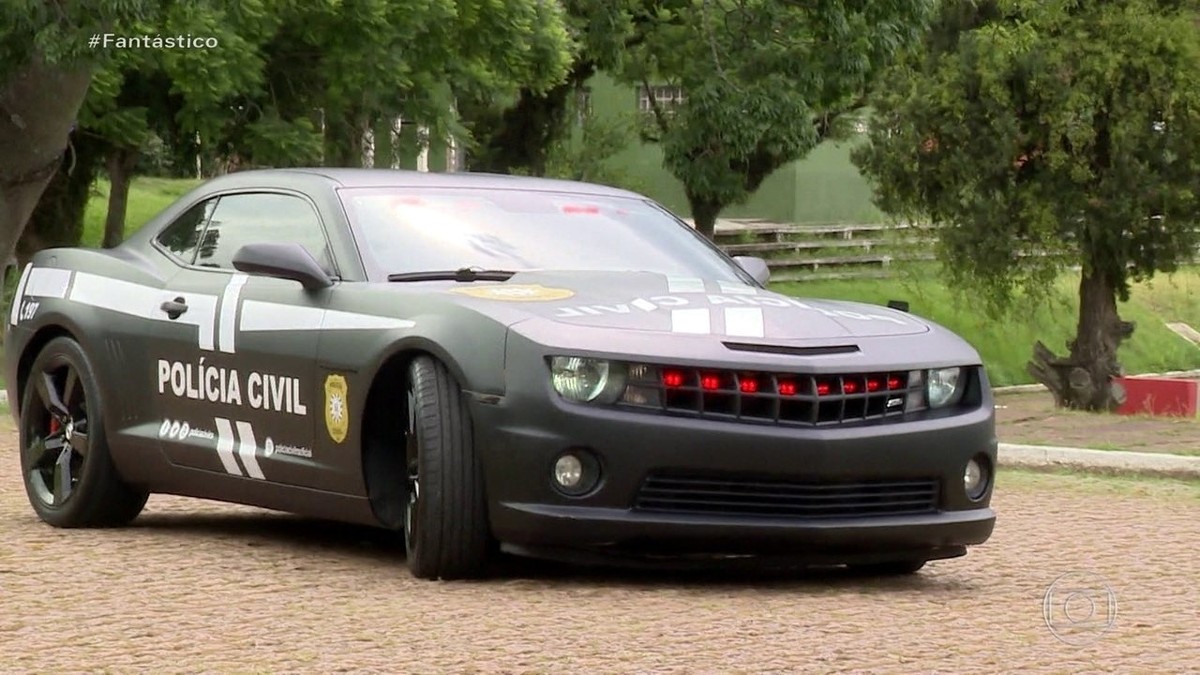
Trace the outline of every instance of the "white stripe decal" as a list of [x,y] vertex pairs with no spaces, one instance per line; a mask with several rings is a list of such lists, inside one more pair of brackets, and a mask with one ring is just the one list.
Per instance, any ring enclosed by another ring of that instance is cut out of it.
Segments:
[[[203,350],[214,350],[214,328],[217,298],[212,295],[173,292],[83,272],[78,272],[68,299],[87,305],[145,319],[196,326],[198,330],[198,346]],[[162,303],[182,296],[189,307],[187,311],[172,322],[161,308]]]
[[27,263],[22,273],[17,286],[10,310],[10,325],[17,326],[21,302],[25,293],[25,288],[32,269],[32,263]]
[[239,327],[241,331],[280,331],[313,330],[320,329],[325,310],[317,308],[251,300],[245,300],[242,304],[242,310]]
[[690,293],[688,292],[702,293],[706,290],[703,280],[699,278],[679,277],[670,276],[667,280],[668,282],[668,293]]
[[400,328],[410,328],[415,326],[415,322],[375,315],[347,312],[327,309],[321,328],[327,330],[381,329]]
[[656,305],[642,298],[634,299],[630,304],[634,307],[647,312],[652,312],[658,309]]
[[248,279],[246,274],[236,274],[231,277],[224,290],[221,302],[218,342],[221,352],[235,353],[236,316],[241,289]]
[[217,429],[217,452],[224,468],[227,473],[241,476],[242,472],[237,464],[233,454],[234,438],[232,426],[229,420],[222,418],[214,418]]
[[722,293],[730,295],[755,295],[758,291],[753,287],[748,285],[723,281],[719,281],[718,285]]
[[672,333],[708,334],[711,332],[710,319],[710,313],[708,309],[682,309],[680,310],[672,310],[671,316],[672,320]]
[[265,477],[256,459],[257,445],[251,425],[247,422],[239,421],[236,424],[240,441],[238,454],[246,468],[247,473],[252,477],[258,479],[264,479]]
[[30,272],[25,289],[25,295],[32,296],[62,298],[66,297],[72,274],[70,270],[55,268],[35,268]]
[[726,308],[724,311],[725,333],[730,336],[764,338],[764,323],[762,310],[758,308]]
[[[79,272],[76,277],[75,283],[71,290],[70,300],[101,309],[105,309],[133,316],[150,319],[168,319],[158,306],[168,298],[164,296],[163,292],[143,285],[113,279],[84,272]],[[181,318],[191,313],[191,306]]]
[[255,332],[310,330],[344,330],[409,328],[414,326],[415,322],[376,315],[322,309],[269,302],[247,300],[243,302],[239,328],[243,331]]

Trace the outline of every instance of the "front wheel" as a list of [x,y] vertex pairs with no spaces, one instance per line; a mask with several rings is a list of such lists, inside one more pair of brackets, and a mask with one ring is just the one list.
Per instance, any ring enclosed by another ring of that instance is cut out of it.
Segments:
[[431,358],[423,356],[415,359],[409,369],[407,404],[408,425],[406,434],[407,502],[405,513],[405,539],[408,565],[414,576],[427,579],[469,578],[481,574],[486,563],[489,537],[482,472],[474,447],[472,428],[460,387],[443,365]]
[[131,487],[121,480],[110,457],[103,417],[103,395],[88,357],[78,343],[66,336],[50,340],[34,360],[25,387],[20,417],[21,464],[25,487],[31,505],[41,519],[52,526],[64,528],[117,526],[127,524],[139,514],[147,501],[148,493]]

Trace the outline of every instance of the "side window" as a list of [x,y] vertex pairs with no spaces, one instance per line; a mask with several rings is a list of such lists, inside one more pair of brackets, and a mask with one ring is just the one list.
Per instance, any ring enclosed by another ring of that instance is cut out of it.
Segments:
[[301,244],[327,272],[332,273],[332,262],[318,215],[307,201],[296,196],[264,193],[230,195],[221,197],[200,242],[196,265],[233,270],[232,259],[241,246],[253,243],[280,242],[295,242]]
[[157,238],[157,242],[173,255],[186,264],[192,264],[198,249],[202,232],[217,203],[217,199],[209,199],[194,206],[188,210],[161,232]]

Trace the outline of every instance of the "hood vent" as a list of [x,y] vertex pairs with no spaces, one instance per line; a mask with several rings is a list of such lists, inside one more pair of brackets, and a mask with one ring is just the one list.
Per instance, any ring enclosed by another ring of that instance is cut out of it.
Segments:
[[856,345],[840,345],[805,347],[798,347],[732,342],[727,341],[722,343],[729,349],[735,351],[789,355],[798,356],[815,356],[858,353],[861,349]]

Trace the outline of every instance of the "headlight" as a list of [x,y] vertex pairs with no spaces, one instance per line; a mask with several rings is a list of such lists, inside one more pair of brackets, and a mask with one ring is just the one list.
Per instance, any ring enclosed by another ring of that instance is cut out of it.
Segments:
[[619,396],[624,387],[623,365],[611,363],[607,360],[579,357],[556,356],[551,359],[551,378],[554,389],[563,397],[573,402],[589,402],[601,399],[606,403]]
[[935,369],[928,371],[927,386],[928,401],[931,408],[940,408],[955,404],[961,398],[963,387],[962,368],[955,367],[951,368]]

